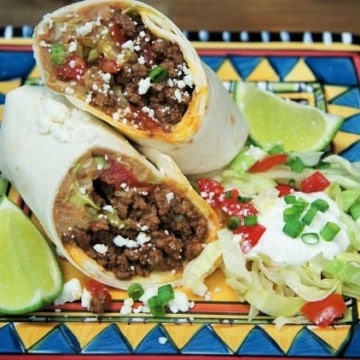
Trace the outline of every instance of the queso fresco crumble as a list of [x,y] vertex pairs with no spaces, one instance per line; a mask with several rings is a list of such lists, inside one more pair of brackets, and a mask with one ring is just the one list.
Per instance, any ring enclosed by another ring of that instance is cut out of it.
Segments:
[[38,42],[43,50],[41,54],[52,82],[60,83],[65,94],[73,94],[83,99],[90,105],[104,112],[116,121],[121,121],[140,129],[150,131],[156,127],[170,133],[173,126],[180,122],[190,102],[194,88],[192,77],[178,45],[153,35],[144,25],[140,16],[136,13],[108,6],[95,6],[59,17],[46,19],[46,30],[37,31]]

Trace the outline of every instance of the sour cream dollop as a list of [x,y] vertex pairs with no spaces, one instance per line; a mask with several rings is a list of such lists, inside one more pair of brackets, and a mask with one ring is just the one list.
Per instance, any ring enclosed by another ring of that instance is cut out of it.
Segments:
[[295,192],[291,194],[305,200],[311,203],[317,199],[324,199],[329,205],[329,209],[325,212],[318,211],[314,219],[310,225],[305,226],[303,233],[308,232],[320,233],[320,231],[328,221],[337,223],[340,227],[339,232],[332,241],[326,241],[320,238],[318,244],[307,244],[302,241],[301,236],[295,238],[291,238],[282,231],[284,225],[283,214],[284,210],[289,206],[285,201],[283,197],[277,197],[263,207],[258,214],[258,222],[266,227],[266,230],[256,245],[247,253],[255,255],[260,254],[267,255],[274,262],[280,264],[287,264],[296,266],[300,266],[319,254],[322,253],[325,258],[332,259],[339,253],[346,251],[349,245],[350,241],[346,226],[341,220],[341,213],[337,205],[329,196],[322,192],[310,193]]

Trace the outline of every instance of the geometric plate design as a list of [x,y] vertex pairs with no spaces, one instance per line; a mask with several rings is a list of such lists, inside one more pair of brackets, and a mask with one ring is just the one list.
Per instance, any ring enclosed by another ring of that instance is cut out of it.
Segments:
[[[209,280],[209,288],[215,296],[207,302],[194,297],[195,307],[185,314],[169,314],[162,318],[154,318],[144,315],[122,316],[119,311],[125,294],[120,291],[114,292],[114,304],[110,312],[100,316],[85,312],[79,302],[63,305],[58,312],[53,306],[28,316],[0,316],[0,360],[7,358],[12,354],[53,355],[65,355],[82,359],[88,356],[93,360],[131,357],[155,355],[165,356],[170,359],[175,355],[184,354],[189,360],[192,356],[208,358],[214,355],[217,359],[234,355],[245,358],[263,357],[360,358],[360,320],[359,302],[351,301],[347,319],[325,330],[302,324],[285,326],[280,329],[275,328],[270,317],[259,316],[252,322],[248,321],[248,305],[237,302],[235,295],[222,284],[220,292],[215,291],[223,281],[221,274],[215,273]],[[206,41],[200,41],[195,32],[189,36],[203,61],[217,72],[231,93],[239,81],[252,82],[259,86],[286,98],[316,106],[323,110],[344,117],[344,122],[333,142],[331,150],[352,161],[360,161],[360,43],[343,43],[340,36],[333,36],[334,42],[325,46],[320,42],[302,44],[302,37],[290,36],[294,41],[282,42],[278,35],[274,41],[262,43],[259,34],[231,34],[232,41],[222,41],[221,34],[210,34]],[[30,38],[19,38],[12,39],[0,38],[0,121],[3,113],[3,106],[7,92],[25,83],[39,83],[39,73],[33,58]],[[8,190],[8,196],[22,207],[27,214],[32,215],[11,186]],[[77,274],[70,264],[62,261],[65,274]],[[250,41],[240,41],[241,37]]]

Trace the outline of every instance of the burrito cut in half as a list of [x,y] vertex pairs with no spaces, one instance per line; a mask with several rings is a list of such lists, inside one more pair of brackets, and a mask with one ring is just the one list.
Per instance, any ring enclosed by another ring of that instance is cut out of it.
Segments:
[[191,44],[174,23],[156,9],[137,1],[127,0],[87,0],[63,7],[48,15],[36,26],[34,34],[34,52],[45,85],[59,93],[63,94],[76,106],[109,123],[127,137],[144,146],[157,149],[171,156],[185,174],[197,174],[220,169],[231,161],[243,146],[248,134],[247,124],[224,85],[210,68],[204,64]]
[[61,253],[76,267],[88,276],[113,287],[126,289],[134,280],[145,285],[167,283],[180,285],[183,270],[187,263],[198,256],[209,242],[216,238],[218,219],[214,212],[192,187],[170,157],[152,149],[148,150],[152,163],[141,154],[121,135],[105,123],[99,121],[90,114],[74,107],[64,98],[42,87],[24,86],[10,92],[6,98],[4,118],[0,133],[0,168],[2,175],[10,180],[39,221],[45,231]]

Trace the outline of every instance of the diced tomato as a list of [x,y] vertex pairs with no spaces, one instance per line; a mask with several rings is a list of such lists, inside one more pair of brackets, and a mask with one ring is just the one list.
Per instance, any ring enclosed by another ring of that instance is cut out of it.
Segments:
[[346,309],[346,305],[342,296],[334,293],[330,295],[324,299],[318,301],[310,302],[306,303],[301,309],[302,313],[313,323],[321,327],[325,327],[329,325],[336,319],[340,317],[345,313]]
[[130,105],[130,109],[134,116],[133,115],[133,120],[140,125],[142,129],[147,130],[151,130],[156,128],[160,125],[155,120],[140,109],[135,108],[134,106]]
[[118,45],[120,45],[124,43],[127,39],[126,35],[124,31],[120,25],[116,23],[112,22],[108,25],[110,35],[113,41]]
[[132,186],[138,183],[137,177],[133,171],[126,166],[114,160],[109,160],[110,166],[102,172],[100,176],[100,180],[105,182],[105,183],[113,185],[117,189],[124,183],[130,186]]
[[224,196],[224,189],[222,185],[218,182],[214,180],[207,178],[200,178],[197,182],[198,188],[201,196],[214,208],[218,208],[220,205],[221,201]]
[[258,212],[254,205],[250,202],[242,203],[236,200],[232,199],[224,199],[221,203],[221,208],[224,213],[230,216],[236,216],[240,218],[241,219],[245,218],[247,216],[256,215]]
[[107,287],[101,283],[95,280],[91,279],[85,283],[85,288],[90,292],[91,296],[89,311],[97,313],[101,313],[109,309],[112,303],[112,297]]
[[86,64],[85,60],[80,57],[76,55],[72,55],[68,57],[67,56],[66,63],[64,64],[58,65],[55,69],[55,71],[57,78],[63,81],[69,81],[73,80],[78,81],[82,79],[85,74],[86,70]]
[[301,190],[306,193],[310,193],[315,192],[322,191],[330,185],[330,181],[319,171],[315,171],[315,172],[306,178],[301,181],[300,186]]
[[250,226],[246,226],[242,225],[238,227],[233,231],[235,232],[233,233],[242,235],[243,240],[241,241],[240,246],[241,250],[245,253],[246,253],[257,244],[262,236],[266,230],[266,229],[263,225],[259,224],[257,224]]
[[99,59],[99,63],[103,72],[114,74],[117,73],[120,69],[115,61],[112,59],[102,57],[102,58]]
[[248,171],[251,173],[263,172],[267,171],[273,167],[284,164],[287,160],[289,155],[282,153],[278,154],[275,154],[266,156],[263,160],[258,160],[253,166],[252,165]]
[[282,197],[291,194],[294,190],[294,188],[288,185],[284,184],[278,184],[276,187],[276,188],[279,192],[279,195],[277,196]]

